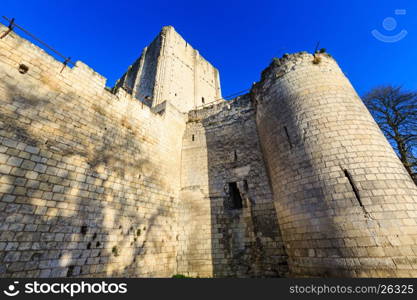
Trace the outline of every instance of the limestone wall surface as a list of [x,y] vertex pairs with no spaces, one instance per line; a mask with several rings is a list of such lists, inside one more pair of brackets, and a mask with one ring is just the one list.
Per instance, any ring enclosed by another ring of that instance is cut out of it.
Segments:
[[[190,111],[183,142],[182,179],[181,177],[182,192],[180,197],[183,205],[189,203],[180,213],[187,221],[179,222],[188,227],[189,231],[182,230],[185,234],[183,240],[188,242],[188,247],[184,247],[188,265],[187,269],[192,275],[211,270],[216,277],[254,277],[285,276],[287,272],[286,255],[278,226],[269,183],[258,139],[256,127],[254,109],[247,95],[230,102],[225,102],[195,111]],[[229,183],[235,183],[242,202],[242,207],[233,207]]]
[[[60,73],[63,65],[29,42],[12,33],[0,41],[0,206],[0,277],[128,276],[168,277],[176,273],[176,242],[181,138],[186,122],[174,106],[167,104],[164,111],[154,112],[120,89],[115,95],[105,90],[105,79],[80,61],[72,68],[67,67]],[[29,68],[26,74],[19,73],[22,63]],[[0,26],[0,33],[7,29]]]
[[292,276],[398,277],[417,277],[417,188],[370,114],[334,60],[326,54],[316,54],[316,58],[306,53],[297,53],[274,61],[268,69],[263,72],[262,80],[252,89],[252,95],[257,107],[257,121],[259,134],[271,180],[279,224],[289,259],[289,265]]

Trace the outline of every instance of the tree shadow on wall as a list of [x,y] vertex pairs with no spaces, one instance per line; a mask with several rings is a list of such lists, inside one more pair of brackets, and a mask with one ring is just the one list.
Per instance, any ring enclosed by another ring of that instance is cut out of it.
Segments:
[[[89,277],[124,276],[156,276],[144,266],[153,258],[154,247],[161,247],[160,233],[170,237],[170,232],[164,232],[158,224],[158,219],[171,213],[154,201],[153,196],[140,191],[145,183],[159,184],[157,176],[133,128],[119,123],[111,117],[111,113],[103,115],[85,109],[87,105],[79,105],[79,96],[71,92],[63,93],[51,88],[41,95],[35,95],[36,89],[22,89],[17,83],[12,85],[2,82],[5,93],[0,114],[2,139],[2,144],[8,147],[6,154],[14,161],[23,160],[10,170],[2,169],[1,180],[5,185],[0,202],[1,212],[0,242],[6,245],[0,253],[0,277],[61,277],[82,276]],[[168,257],[162,268],[173,264],[174,258]],[[31,145],[32,154],[22,151]],[[149,207],[145,217],[142,207]],[[35,87],[37,82],[32,82]]]

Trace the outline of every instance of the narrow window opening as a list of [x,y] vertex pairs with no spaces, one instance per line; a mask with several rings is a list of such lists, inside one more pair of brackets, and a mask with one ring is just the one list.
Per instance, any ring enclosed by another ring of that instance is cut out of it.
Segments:
[[236,182],[233,182],[229,183],[229,197],[231,201],[230,202],[230,208],[233,209],[242,209],[243,205],[242,197],[241,196]]
[[193,133],[192,137],[192,141],[195,141],[195,137]]
[[359,191],[356,186],[353,180],[352,176],[348,170],[344,169],[344,174],[347,178],[351,186],[357,200],[360,206],[363,207],[363,203],[362,203],[360,198]]
[[237,155],[237,151],[235,149],[234,151],[234,155],[233,158],[234,156],[234,161],[237,161],[238,157]]
[[293,146],[291,140],[290,135],[289,135],[287,127],[284,126],[284,130],[290,147],[292,149]]
[[23,64],[20,64],[18,69],[21,74],[26,74],[28,72],[29,68],[29,67]]
[[204,105],[205,101],[204,97],[202,97],[202,98],[202,102]]

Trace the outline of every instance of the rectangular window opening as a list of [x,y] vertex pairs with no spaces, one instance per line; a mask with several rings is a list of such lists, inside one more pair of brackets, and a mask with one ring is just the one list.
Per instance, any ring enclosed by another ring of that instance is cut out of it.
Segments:
[[242,209],[243,205],[243,201],[238,188],[236,182],[233,182],[229,183],[229,197],[231,201],[230,202],[230,208],[233,209]]

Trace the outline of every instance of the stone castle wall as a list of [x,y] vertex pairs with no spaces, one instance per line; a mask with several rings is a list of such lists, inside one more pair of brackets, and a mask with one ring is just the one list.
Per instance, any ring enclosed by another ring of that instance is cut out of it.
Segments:
[[263,74],[262,79],[252,90],[252,96],[257,106],[257,121],[259,134],[272,184],[279,224],[289,258],[290,271],[295,276],[394,277],[400,276],[413,277],[417,276],[417,188],[370,114],[334,60],[326,54],[316,54],[316,58],[305,52],[276,59]]
[[[29,42],[12,33],[0,41],[0,200],[0,277],[120,276],[170,276],[176,272],[176,240],[181,140],[185,119],[172,105],[167,104],[165,110],[155,113],[122,90],[113,95],[105,89],[105,79],[79,61],[74,68],[66,68],[60,73],[63,65]],[[22,63],[29,68],[25,75],[17,71]],[[7,29],[1,25],[0,33]]]
[[[417,189],[356,93],[333,59],[326,54],[297,53],[275,61],[263,72],[261,81],[253,86],[251,93],[229,102],[221,101],[200,109],[192,109],[221,97],[218,72],[179,36],[169,25],[144,51],[112,91],[104,87],[107,80],[79,61],[73,68],[65,67],[42,50],[12,32],[0,41],[0,277],[106,277],[110,276],[169,277],[176,273],[205,277],[322,276],[375,277],[417,276]],[[137,101],[151,94],[150,102]],[[0,24],[0,33],[8,29]]]

